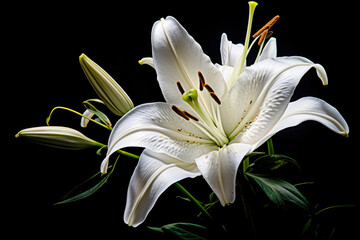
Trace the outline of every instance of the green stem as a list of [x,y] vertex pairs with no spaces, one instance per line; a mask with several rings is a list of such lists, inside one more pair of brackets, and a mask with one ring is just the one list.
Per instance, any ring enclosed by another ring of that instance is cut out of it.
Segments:
[[191,200],[207,217],[213,221],[215,221],[214,219],[202,205],[193,195],[189,192],[179,183],[175,183],[175,186]]
[[268,154],[270,155],[274,154],[274,148],[272,138],[270,138],[267,142]]
[[76,111],[69,108],[59,106],[54,108],[53,108],[46,120],[46,123],[48,126],[52,115],[55,110],[60,109],[69,111],[76,114],[89,120],[107,129],[111,131],[112,129],[111,127],[96,121],[88,117],[87,117],[80,113]]
[[[253,212],[249,203],[247,199],[246,200],[246,195],[244,190],[239,180],[237,178],[237,183],[236,185],[238,190],[240,194],[239,194],[241,198],[242,204],[244,209],[244,213],[247,221],[250,227],[253,238],[254,239],[256,239],[256,230],[254,220],[252,216],[253,216]],[[247,180],[246,177],[247,176],[244,176],[244,180]]]
[[[121,154],[122,155],[138,160],[140,157],[140,156],[130,153],[126,151],[121,150],[117,150],[116,152]],[[107,148],[107,145],[100,143],[96,144],[102,149],[103,148]]]
[[122,155],[135,159],[137,159],[137,161],[140,157],[137,155],[121,150],[116,151]]

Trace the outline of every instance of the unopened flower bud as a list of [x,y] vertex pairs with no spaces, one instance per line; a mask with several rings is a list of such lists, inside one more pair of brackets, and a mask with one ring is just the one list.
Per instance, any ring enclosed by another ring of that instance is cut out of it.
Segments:
[[46,146],[64,149],[74,150],[78,150],[96,146],[103,146],[103,145],[87,137],[78,131],[74,129],[66,127],[56,126],[42,126],[40,127],[36,127],[24,129],[17,133],[15,137],[23,137],[29,140]]
[[127,111],[131,110],[134,106],[131,100],[124,90],[120,86],[111,76],[98,65],[89,58],[83,53],[79,58],[81,66],[85,74],[93,88],[97,94],[109,109],[115,114],[119,116],[124,115]]

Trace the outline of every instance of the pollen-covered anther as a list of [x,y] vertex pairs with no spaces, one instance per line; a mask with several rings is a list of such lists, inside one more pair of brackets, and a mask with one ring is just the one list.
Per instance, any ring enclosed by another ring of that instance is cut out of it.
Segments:
[[187,120],[190,120],[190,117],[185,114],[185,111],[180,110],[176,105],[172,105],[171,108],[175,113]]
[[274,17],[266,24],[251,37],[255,38],[257,37],[265,31],[270,29],[278,20],[281,17],[278,15]]
[[203,90],[205,84],[205,80],[203,74],[199,71],[198,70],[199,83],[199,87],[200,91],[204,91]]
[[176,83],[180,93],[182,94],[180,95],[184,94],[185,91],[184,90],[180,82],[181,81],[177,81]]
[[262,33],[258,42],[258,45],[261,46],[261,45],[265,39],[267,39],[271,37],[273,33],[273,31],[269,31],[267,30]]
[[273,34],[273,31],[268,31],[265,38],[266,39],[270,38]]
[[185,115],[191,119],[196,120],[194,121],[199,121],[199,119],[193,115],[189,113],[186,111],[182,111]]
[[213,92],[210,92],[210,95],[218,105],[221,105],[221,102],[217,95]]
[[209,93],[214,93],[214,90],[209,86],[211,85],[205,84],[204,85],[204,86],[207,90]]

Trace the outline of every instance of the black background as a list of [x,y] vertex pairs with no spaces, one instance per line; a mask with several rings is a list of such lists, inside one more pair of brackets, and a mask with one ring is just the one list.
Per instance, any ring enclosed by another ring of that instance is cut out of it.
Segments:
[[[162,17],[173,15],[202,46],[205,53],[210,56],[213,62],[220,62],[219,46],[221,33],[226,32],[229,39],[236,43],[244,41],[248,15],[247,1],[224,2],[175,2],[167,3],[147,1],[101,3],[56,1],[39,4],[35,3],[13,4],[3,9],[2,34],[2,87],[2,125],[4,144],[2,150],[2,170],[4,178],[2,184],[2,214],[6,229],[14,236],[23,235],[52,238],[59,237],[115,237],[121,239],[155,236],[145,226],[159,226],[176,221],[192,221],[197,210],[192,205],[175,198],[179,193],[176,188],[171,188],[162,195],[144,224],[135,229],[127,226],[122,220],[128,182],[136,163],[134,159],[122,158],[109,182],[89,199],[67,205],[53,206],[66,192],[98,171],[102,157],[95,155],[95,149],[81,151],[65,151],[47,148],[13,138],[23,128],[45,125],[45,119],[54,106],[65,106],[83,112],[82,101],[96,96],[80,68],[78,57],[84,53],[105,69],[128,93],[135,105],[147,102],[163,101],[154,70],[147,66],[141,66],[136,62],[143,57],[151,56],[150,34],[153,23]],[[278,56],[303,56],[323,65],[327,71],[330,84],[324,88],[313,69],[306,74],[294,94],[293,100],[309,95],[322,98],[337,108],[348,122],[350,129],[349,139],[339,136],[317,123],[307,122],[295,128],[284,130],[273,138],[276,152],[288,155],[298,160],[302,168],[302,179],[316,182],[304,192],[310,200],[323,206],[342,204],[357,204],[359,200],[358,193],[358,141],[360,133],[357,120],[359,113],[358,16],[354,5],[344,1],[299,1],[260,1],[255,13],[253,28],[254,32],[277,14],[281,17],[273,28],[278,44]],[[356,239],[359,221],[354,210],[347,210],[331,217],[331,223],[337,226],[334,239]],[[108,133],[94,125],[85,130],[80,129],[78,116],[60,110],[54,114],[51,124],[68,126],[79,129],[89,136],[105,143]],[[294,235],[291,216],[271,214],[264,221],[263,231],[276,230],[262,235],[280,237],[287,232]],[[211,191],[201,178],[183,181],[184,185],[205,200]],[[109,113],[114,124],[118,119]],[[128,149],[139,154],[141,149]]]

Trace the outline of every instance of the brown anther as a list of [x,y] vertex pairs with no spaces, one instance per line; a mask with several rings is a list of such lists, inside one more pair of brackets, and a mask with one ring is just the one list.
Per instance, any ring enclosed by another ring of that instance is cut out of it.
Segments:
[[199,121],[199,119],[186,111],[183,111],[184,114],[188,117],[196,121]]
[[210,92],[211,97],[213,98],[218,105],[221,105],[221,101],[220,100],[214,92]]
[[273,34],[273,31],[268,31],[266,35],[266,39],[270,38]]
[[200,83],[199,86],[200,91],[203,91],[203,88],[205,84],[205,80],[204,77],[200,71],[198,71],[199,83]]
[[266,36],[268,31],[267,30],[262,33],[258,42],[258,44],[260,47],[263,42]]
[[187,120],[191,119],[183,112],[185,111],[181,111],[177,106],[173,105],[172,104],[171,108],[175,113]]
[[181,94],[184,94],[185,91],[184,90],[180,82],[181,81],[177,81],[176,83],[179,90]]
[[260,38],[258,42],[258,45],[261,46],[261,45],[265,39],[267,39],[271,37],[273,33],[273,31],[269,31],[267,30],[262,33]]
[[208,84],[204,84],[204,86],[207,90],[210,94],[211,92],[214,93],[214,91]]
[[255,38],[257,37],[261,34],[266,30],[269,30],[277,21],[280,17],[278,14],[277,16],[276,16],[273,18],[258,31],[251,37]]

